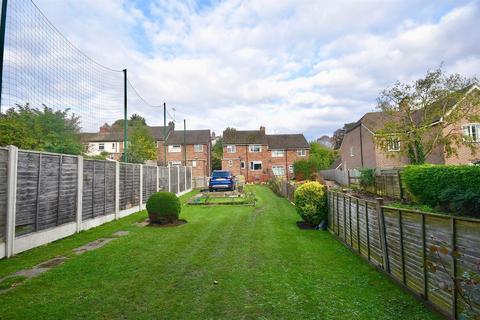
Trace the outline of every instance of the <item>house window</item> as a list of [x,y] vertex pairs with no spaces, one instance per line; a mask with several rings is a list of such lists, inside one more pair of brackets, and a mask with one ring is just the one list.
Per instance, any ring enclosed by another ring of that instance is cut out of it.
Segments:
[[182,164],[182,162],[180,161],[170,161],[169,164],[169,166],[181,166]]
[[195,144],[194,147],[194,152],[203,152],[203,145],[201,144]]
[[261,145],[249,145],[249,152],[256,153],[261,152]]
[[227,152],[228,153],[235,153],[236,151],[236,145],[228,145],[226,146]]
[[192,167],[196,167],[197,165],[197,161],[193,160],[192,163]]
[[463,126],[464,135],[470,138],[468,139],[474,142],[480,142],[480,125],[479,123],[475,123],[473,124],[469,124],[465,126]]
[[288,168],[289,173],[294,173],[294,169],[293,165],[289,165]]
[[105,144],[103,143],[99,143],[98,148],[98,150],[105,150]]
[[242,161],[240,163],[240,169],[245,169],[245,163],[246,162]]
[[115,149],[115,143],[112,143],[112,147],[110,148]]
[[272,157],[284,157],[284,150],[272,150]]
[[284,176],[285,174],[285,167],[283,166],[274,166],[276,165],[272,166],[272,171],[275,176]]
[[304,149],[298,149],[297,152],[297,156],[301,156],[302,157],[306,156],[306,150]]
[[251,161],[250,164],[250,170],[262,170],[262,162],[260,161]]
[[387,142],[388,144],[387,149],[388,147],[388,151],[400,151],[400,142],[398,138],[390,138]]
[[228,160],[228,167],[232,167],[233,165],[233,161],[232,160]]
[[168,148],[168,152],[171,153],[177,153],[181,152],[181,145],[169,145]]
[[352,147],[350,147],[350,156],[353,157],[354,155],[354,148]]

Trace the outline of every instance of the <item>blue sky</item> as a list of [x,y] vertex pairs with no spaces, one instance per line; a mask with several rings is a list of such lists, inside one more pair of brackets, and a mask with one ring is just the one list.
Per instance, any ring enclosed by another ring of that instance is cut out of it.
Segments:
[[[264,124],[270,133],[304,132],[309,140],[330,133],[345,123],[358,120],[364,113],[375,110],[376,98],[381,90],[398,81],[411,81],[443,62],[446,70],[470,76],[478,74],[480,67],[479,1],[337,1],[267,0],[188,1],[52,0],[35,0],[37,4],[57,27],[77,46],[100,63],[119,69],[128,68],[130,79],[142,95],[153,104],[166,102],[177,110],[176,115],[179,125],[185,117],[189,128],[210,128],[218,133],[227,126],[243,129],[255,129]],[[146,115],[149,125],[161,124],[161,113],[140,103],[132,105],[132,111]]]

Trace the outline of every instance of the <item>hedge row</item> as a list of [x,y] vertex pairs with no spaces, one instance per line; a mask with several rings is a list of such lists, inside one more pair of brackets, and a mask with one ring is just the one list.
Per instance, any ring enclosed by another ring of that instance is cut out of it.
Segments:
[[460,215],[480,216],[480,166],[420,165],[414,166],[407,166],[402,173],[402,178],[405,189],[413,200],[417,203],[424,204]]

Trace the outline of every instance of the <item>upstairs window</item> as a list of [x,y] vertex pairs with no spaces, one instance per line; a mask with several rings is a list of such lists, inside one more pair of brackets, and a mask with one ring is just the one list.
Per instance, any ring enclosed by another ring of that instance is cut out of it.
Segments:
[[395,151],[400,151],[400,142],[398,138],[389,138],[387,142],[388,146],[387,144],[388,151],[397,152]]
[[307,156],[306,155],[306,150],[304,149],[298,149],[297,151],[297,155],[301,157]]
[[470,141],[476,142],[480,142],[480,124],[478,123],[473,123],[475,124],[470,124],[463,126],[464,135],[468,137]]
[[285,153],[284,150],[272,150],[272,157],[284,157]]
[[194,152],[203,152],[203,145],[201,144],[195,144],[194,147]]
[[168,152],[171,153],[177,153],[181,152],[181,145],[169,145],[168,148]]
[[228,145],[226,146],[227,152],[228,153],[235,153],[236,151],[236,145]]
[[249,145],[249,152],[256,153],[261,152],[262,148],[261,150],[261,145]]
[[105,144],[103,143],[99,143],[98,148],[98,150],[105,150]]

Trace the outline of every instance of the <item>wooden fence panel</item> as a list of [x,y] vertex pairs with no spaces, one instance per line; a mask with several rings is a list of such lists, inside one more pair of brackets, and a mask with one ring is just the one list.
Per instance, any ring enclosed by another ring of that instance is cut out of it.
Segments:
[[77,196],[78,157],[73,157],[63,156],[61,173],[59,186],[60,188],[59,210],[56,225],[63,225],[61,224],[72,222],[76,220]]
[[134,164],[120,163],[120,210],[124,210],[133,207],[138,206],[140,201],[140,166]]
[[[428,301],[443,314],[458,318],[467,306],[462,299],[453,282],[452,278],[460,278],[465,272],[479,276],[480,254],[480,220],[457,217],[443,216],[390,207],[355,198],[341,193],[328,191],[329,228],[339,239],[373,263],[383,268],[389,275],[414,293]],[[436,251],[430,248],[445,247],[448,252]],[[479,304],[473,304],[476,312],[480,313]],[[385,244],[386,252],[382,251]]]
[[192,167],[186,167],[186,186],[187,190],[193,189],[192,188]]
[[179,167],[179,192],[184,192],[186,189],[186,185],[185,176],[186,172],[185,167]]
[[159,190],[162,191],[169,191],[169,168],[167,167],[159,167]]
[[148,199],[151,195],[157,191],[156,188],[156,183],[157,167],[155,166],[143,166],[143,176],[142,203],[146,203]]
[[175,193],[179,193],[178,174],[178,167],[174,166],[173,166],[169,168],[170,170],[170,178],[171,188],[171,192]]
[[100,216],[115,213],[115,188],[116,170],[115,163],[109,161],[89,160],[84,160],[83,169],[83,177],[82,220],[88,220]]
[[7,205],[7,195],[8,161],[8,150],[0,149],[0,242],[5,242],[6,230]]

